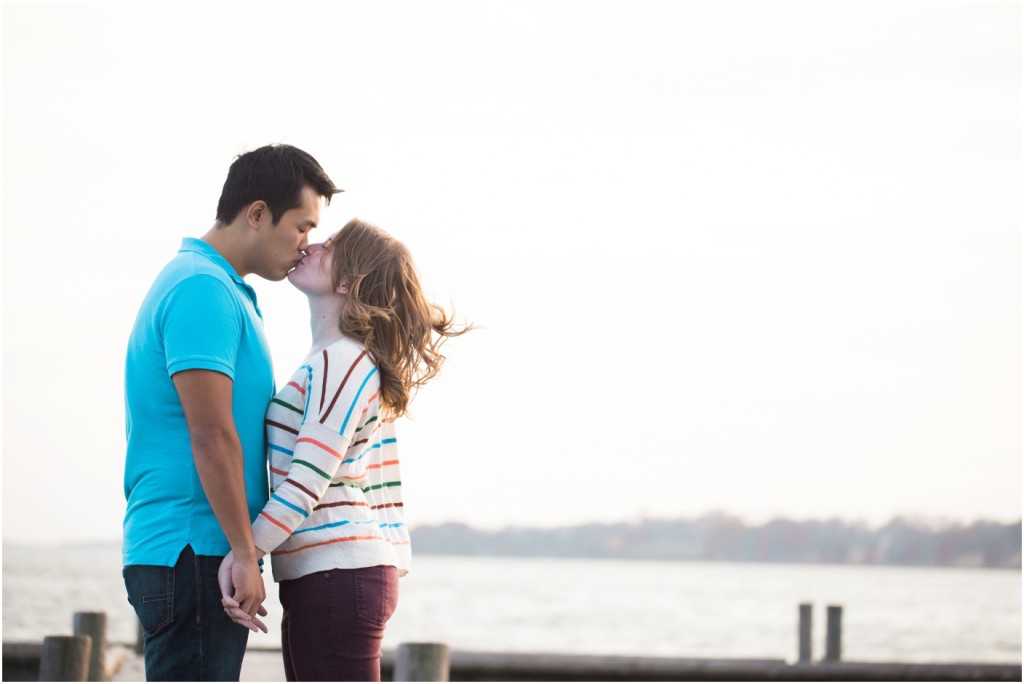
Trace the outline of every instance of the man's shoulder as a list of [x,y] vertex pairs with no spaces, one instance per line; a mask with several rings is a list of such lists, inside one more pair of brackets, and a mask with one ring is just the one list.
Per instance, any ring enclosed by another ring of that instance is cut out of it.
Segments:
[[201,256],[187,252],[181,252],[167,263],[154,280],[147,301],[147,305],[161,311],[173,299],[185,300],[190,298],[180,296],[187,292],[194,292],[202,300],[204,293],[215,293],[225,298],[236,299],[240,297],[232,280],[224,270]]
[[202,255],[194,252],[181,251],[166,264],[158,279],[163,281],[167,289],[171,289],[180,283],[191,278],[211,277],[229,286],[233,290],[233,281],[223,268]]

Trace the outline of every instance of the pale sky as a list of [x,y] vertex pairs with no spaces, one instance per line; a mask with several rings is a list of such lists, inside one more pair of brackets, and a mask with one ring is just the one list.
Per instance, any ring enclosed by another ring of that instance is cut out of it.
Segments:
[[[409,245],[432,295],[481,328],[448,345],[449,365],[413,402],[413,419],[399,423],[409,524],[459,521],[485,528],[689,516],[720,509],[755,523],[774,516],[843,518],[878,523],[900,514],[947,520],[1018,520],[1021,510],[1022,24],[1020,2],[824,2],[602,3],[537,2],[3,4],[3,540],[21,542],[117,540],[123,513],[123,365],[126,340],[143,294],[185,236],[201,236],[211,225],[226,170],[236,155],[274,141],[294,144],[312,153],[345,192],[325,212],[316,237],[324,239],[354,215],[379,224]],[[249,277],[259,296],[280,385],[309,348],[306,300],[288,285]]]

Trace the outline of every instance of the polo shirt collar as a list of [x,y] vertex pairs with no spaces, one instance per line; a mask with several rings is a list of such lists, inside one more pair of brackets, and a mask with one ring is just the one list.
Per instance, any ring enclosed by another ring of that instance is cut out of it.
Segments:
[[235,282],[248,288],[248,284],[244,280],[227,260],[209,244],[202,240],[197,238],[186,237],[182,241],[180,252],[194,252],[202,255],[208,258],[222,268]]
[[191,252],[199,254],[207,258],[222,268],[236,284],[243,288],[252,302],[258,316],[262,318],[257,302],[256,292],[237,272],[227,260],[209,244],[198,238],[187,237],[182,239],[182,244],[179,252]]

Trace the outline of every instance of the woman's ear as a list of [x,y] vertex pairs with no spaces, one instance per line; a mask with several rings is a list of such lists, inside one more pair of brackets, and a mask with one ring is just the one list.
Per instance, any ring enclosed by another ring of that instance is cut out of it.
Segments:
[[343,284],[339,285],[336,291],[338,294],[345,295],[349,293],[348,287],[346,283],[341,283]]

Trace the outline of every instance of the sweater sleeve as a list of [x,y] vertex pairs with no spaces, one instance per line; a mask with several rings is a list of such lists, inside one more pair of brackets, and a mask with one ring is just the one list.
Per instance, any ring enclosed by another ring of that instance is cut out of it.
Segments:
[[361,470],[361,455],[350,453],[349,449],[359,418],[378,389],[377,369],[364,353],[357,356],[347,347],[340,349],[333,345],[311,364],[308,399],[286,479],[275,491],[253,524],[256,546],[267,552],[276,549],[308,518],[335,479],[357,478]]

